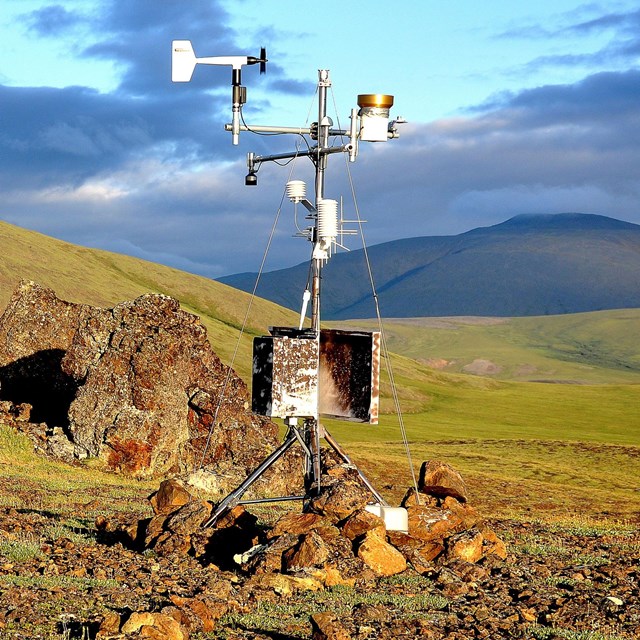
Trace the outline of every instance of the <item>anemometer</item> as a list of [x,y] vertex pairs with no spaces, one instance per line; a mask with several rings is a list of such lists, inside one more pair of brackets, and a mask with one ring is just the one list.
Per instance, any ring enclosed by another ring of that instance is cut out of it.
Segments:
[[[381,333],[320,329],[320,302],[322,269],[340,244],[338,238],[351,232],[343,229],[344,220],[338,213],[338,200],[325,197],[325,172],[329,157],[338,153],[347,154],[351,163],[357,159],[359,142],[385,142],[398,136],[397,125],[405,121],[400,117],[390,122],[390,111],[395,98],[386,94],[360,94],[357,99],[358,109],[352,108],[349,129],[336,129],[327,113],[327,93],[331,85],[329,70],[318,70],[318,100],[317,121],[306,127],[247,125],[242,117],[242,108],[246,101],[246,89],[241,83],[242,67],[258,64],[261,75],[266,72],[266,50],[262,48],[259,56],[227,56],[197,57],[190,40],[174,40],[172,44],[172,81],[189,83],[197,64],[231,66],[232,120],[224,128],[232,134],[232,144],[238,145],[241,132],[273,133],[302,135],[308,138],[307,149],[262,156],[248,153],[245,185],[257,186],[257,173],[263,163],[307,156],[315,166],[315,199],[311,201],[307,198],[306,185],[302,180],[289,180],[285,194],[295,206],[302,204],[312,225],[299,233],[313,244],[308,285],[304,292],[299,327],[271,327],[271,335],[254,339],[252,387],[252,408],[255,413],[273,418],[282,418],[288,428],[284,442],[269,456],[239,486],[220,502],[205,526],[213,525],[220,516],[235,505],[256,502],[241,499],[247,489],[297,441],[305,452],[305,494],[256,501],[303,500],[305,505],[320,492],[320,437],[324,439],[347,464],[354,464],[319,421],[320,416],[378,424]],[[406,529],[406,510],[390,507],[360,470],[355,467],[363,481],[377,501],[372,510],[385,519],[388,529]],[[304,327],[309,300],[311,304],[310,327]]]

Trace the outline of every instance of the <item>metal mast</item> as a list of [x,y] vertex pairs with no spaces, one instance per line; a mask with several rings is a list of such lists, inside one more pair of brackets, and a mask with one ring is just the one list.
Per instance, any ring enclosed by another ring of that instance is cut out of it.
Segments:
[[[254,387],[253,411],[264,415],[283,418],[288,431],[282,444],[275,450],[235,489],[220,502],[204,526],[213,525],[222,514],[235,505],[286,500],[309,500],[320,493],[321,472],[320,463],[320,440],[322,436],[346,463],[353,464],[349,457],[320,423],[319,379],[322,366],[323,334],[335,339],[337,335],[350,333],[321,329],[321,301],[322,271],[333,251],[339,234],[344,234],[337,215],[337,201],[325,198],[325,176],[329,154],[348,153],[351,162],[356,160],[359,141],[381,142],[398,137],[396,124],[404,122],[400,117],[389,124],[389,110],[393,103],[393,96],[381,94],[358,95],[359,111],[352,108],[350,130],[336,129],[327,114],[327,96],[331,83],[329,70],[318,70],[318,120],[309,127],[247,126],[241,118],[242,107],[246,101],[246,88],[241,86],[241,67],[260,63],[260,71],[264,72],[267,59],[263,48],[259,57],[239,56],[196,57],[190,40],[177,40],[173,42],[172,65],[173,82],[189,82],[196,64],[232,66],[232,122],[224,126],[232,135],[232,142],[237,145],[240,131],[289,133],[308,136],[317,143],[305,150],[262,156],[249,153],[247,157],[248,174],[245,178],[245,185],[257,186],[257,173],[262,163],[300,157],[309,157],[315,166],[315,198],[313,203],[305,198],[306,187],[302,181],[290,181],[287,185],[287,194],[294,203],[302,203],[314,224],[302,233],[313,245],[310,268],[310,290],[305,292],[299,328],[271,328],[272,336],[254,340],[253,381],[287,389],[282,397],[273,397],[256,407]],[[304,495],[242,501],[242,496],[252,484],[297,441],[305,453]],[[350,405],[329,414],[342,419],[377,423],[378,404],[379,334],[353,332],[346,337],[360,342],[346,345],[354,353],[358,350],[358,358],[368,350],[369,364],[364,373],[370,376],[369,399],[359,397],[353,401],[358,403],[355,417]],[[276,343],[285,352],[290,380],[275,380]],[[389,506],[360,470],[354,466],[381,508]],[[311,329],[303,329],[306,312],[306,301],[311,298]],[[349,141],[331,146],[331,139],[337,136]],[[260,403],[267,391],[263,384]],[[301,372],[308,377],[300,385]],[[362,370],[356,373],[362,379]],[[358,387],[363,387],[359,378]]]

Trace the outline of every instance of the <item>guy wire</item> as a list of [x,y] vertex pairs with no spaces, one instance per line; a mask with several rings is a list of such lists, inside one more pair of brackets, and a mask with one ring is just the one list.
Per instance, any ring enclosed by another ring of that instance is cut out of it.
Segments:
[[379,300],[372,271],[368,250],[365,240],[364,234],[363,225],[355,192],[355,189],[348,163],[345,158],[345,163],[354,205],[355,213],[362,243],[363,251],[374,302],[378,326],[381,336],[381,340],[382,352],[386,362],[387,371],[392,392],[393,401],[397,416],[403,442],[411,474],[417,502],[420,504],[420,499],[417,480],[413,463],[397,389],[383,325],[379,305]]
[[[286,193],[286,183],[281,198],[268,239],[259,269],[250,297],[238,337],[231,360],[227,368],[227,372],[221,392],[218,397],[218,401],[211,424],[198,469],[202,469],[212,436],[222,404],[226,397],[227,388],[229,383],[242,338],[244,334],[258,286],[264,269],[269,251],[275,234]],[[293,163],[289,172],[289,178],[291,177],[295,164]]]

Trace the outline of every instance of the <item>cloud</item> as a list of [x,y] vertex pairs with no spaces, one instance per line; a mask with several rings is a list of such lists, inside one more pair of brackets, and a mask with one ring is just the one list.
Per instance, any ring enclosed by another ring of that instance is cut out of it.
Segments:
[[45,6],[31,12],[22,15],[22,20],[27,26],[29,30],[39,36],[47,37],[60,35],[66,33],[73,27],[83,22],[85,18],[77,12],[67,10],[59,4]]
[[502,96],[467,116],[420,125],[406,125],[401,139],[384,149],[384,158],[361,156],[357,170],[363,183],[376,184],[375,174],[383,163],[384,183],[378,178],[377,200],[368,202],[379,212],[370,239],[377,242],[395,237],[398,228],[406,229],[406,236],[430,233],[456,233],[486,222],[498,222],[518,213],[574,211],[600,213],[640,223],[640,116],[640,70],[594,74],[575,84],[545,86]]
[[[100,13],[70,16],[52,5],[30,15],[30,27],[43,35],[54,35],[81,24],[92,33],[80,46],[84,56],[113,60],[122,71],[117,89],[104,93],[85,87],[0,87],[0,190],[3,219],[77,243],[125,252],[213,277],[257,268],[282,203],[267,269],[283,267],[308,257],[309,242],[290,239],[296,231],[292,207],[283,197],[284,184],[290,175],[312,184],[312,164],[307,160],[281,167],[264,164],[259,173],[259,187],[245,188],[245,151],[267,154],[291,149],[292,139],[242,135],[240,147],[233,147],[219,123],[229,118],[229,68],[197,69],[192,83],[175,85],[170,82],[170,40],[185,37],[207,44],[202,56],[217,51],[240,53],[223,6],[210,0],[190,0],[188,12],[180,2],[114,0],[100,3]],[[640,222],[640,72],[635,67],[594,73],[573,84],[553,84],[495,95],[456,118],[404,125],[400,139],[376,145],[361,144],[359,161],[350,167],[369,244],[406,236],[459,233],[525,212],[584,211]],[[610,50],[635,44],[631,14],[597,24],[573,19],[576,32],[608,28],[615,33]],[[258,92],[277,90],[285,95],[308,94],[312,85],[287,76],[284,70],[270,63],[269,75],[256,83]],[[345,217],[354,218],[354,205],[346,200],[352,188],[337,157],[330,162],[327,197],[345,197]],[[46,9],[59,18],[45,34]]]
[[578,53],[568,52],[537,56],[521,68],[520,72],[539,70],[544,68],[568,66],[573,67],[580,66],[589,67],[600,66],[604,64],[612,65],[637,61],[640,51],[640,8],[628,11],[601,14],[594,18],[580,19],[585,10],[594,10],[587,6],[557,17],[557,26],[520,25],[498,34],[497,38],[512,39],[543,39],[552,42],[556,40],[565,40],[567,36],[574,36],[578,38],[610,33],[611,37],[605,45],[592,51]]

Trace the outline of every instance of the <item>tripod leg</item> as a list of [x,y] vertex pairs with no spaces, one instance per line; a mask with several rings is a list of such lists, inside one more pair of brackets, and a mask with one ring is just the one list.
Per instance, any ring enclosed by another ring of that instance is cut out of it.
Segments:
[[320,463],[320,437],[317,419],[310,418],[305,421],[304,431],[306,460],[305,469],[305,489],[307,496],[315,495],[319,495],[320,491],[321,476]]
[[297,439],[297,435],[294,428],[291,427],[283,443],[258,466],[239,486],[230,493],[219,503],[211,516],[202,526],[206,528],[215,524],[219,517],[227,511],[237,505],[243,495],[256,480],[287,451],[290,447]]
[[346,463],[351,465],[355,468],[363,482],[376,499],[377,499],[382,506],[389,506],[382,496],[380,495],[363,473],[351,460],[345,451],[340,446],[338,443],[325,428],[323,434],[323,436],[327,442],[334,450]]

